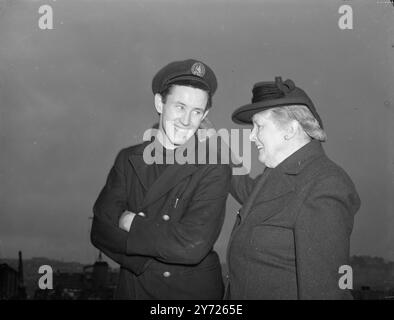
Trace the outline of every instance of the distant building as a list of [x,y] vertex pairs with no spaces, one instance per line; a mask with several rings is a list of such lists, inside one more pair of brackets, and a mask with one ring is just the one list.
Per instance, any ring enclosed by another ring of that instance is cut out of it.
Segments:
[[18,272],[7,264],[6,263],[0,264],[0,299],[3,300],[17,299],[19,300],[26,299],[26,289],[24,285],[23,266],[22,255],[21,251],[18,252],[19,257]]
[[18,272],[7,264],[3,263],[4,264],[0,264],[0,299],[3,300],[7,300],[12,299],[17,296],[18,292]]
[[369,291],[365,288],[369,286],[369,290],[376,291],[389,291],[394,288],[394,262],[385,261],[383,258],[376,257],[360,256],[353,256],[350,263],[353,269],[354,284],[354,288],[360,290],[364,287],[364,291]]
[[91,299],[104,300],[108,300],[113,299],[114,289],[115,291],[118,275],[118,273],[111,271],[107,262],[102,261],[101,252],[98,259],[93,265],[84,266],[82,273],[55,272],[53,275],[53,290],[36,290],[35,299],[62,300],[87,300]]
[[394,296],[394,262],[385,261],[383,258],[378,257],[360,256],[353,256],[350,263],[353,269],[353,288],[352,292],[354,299],[361,300],[381,300],[385,299],[389,300],[393,300]]

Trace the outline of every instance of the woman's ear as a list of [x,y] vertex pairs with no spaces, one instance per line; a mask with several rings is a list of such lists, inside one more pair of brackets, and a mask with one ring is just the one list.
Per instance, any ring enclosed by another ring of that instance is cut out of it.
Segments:
[[299,129],[299,124],[297,121],[293,120],[286,126],[286,134],[284,137],[285,140],[290,140],[294,138],[296,136]]
[[161,114],[162,114],[163,110],[163,105],[162,96],[158,93],[156,93],[154,97],[154,99],[155,107],[158,113]]

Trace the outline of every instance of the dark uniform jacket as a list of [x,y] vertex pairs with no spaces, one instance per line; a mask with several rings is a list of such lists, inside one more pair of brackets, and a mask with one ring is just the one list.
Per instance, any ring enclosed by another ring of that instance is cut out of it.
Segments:
[[[218,256],[213,250],[213,246],[220,232],[224,218],[226,199],[230,188],[231,174],[229,165],[201,164],[178,164],[168,165],[151,187],[147,189],[147,166],[143,158],[144,149],[150,142],[145,143],[122,150],[118,155],[101,192],[94,206],[94,216],[91,234],[91,241],[95,246],[121,266],[119,282],[115,298],[120,299],[221,299],[223,295],[223,285],[220,262]],[[118,227],[119,216],[126,210],[136,213],[143,212],[145,216],[136,215],[133,221],[129,232],[124,231]]]
[[349,247],[354,215],[360,207],[360,201],[354,185],[346,173],[325,155],[320,142],[313,140],[273,169],[266,168],[265,172],[254,180],[246,176],[233,177],[231,194],[243,205],[237,217],[228,248],[229,284],[226,298],[235,299],[342,299],[351,298],[349,291],[340,289],[339,280],[342,274],[338,273],[340,266],[349,264]]

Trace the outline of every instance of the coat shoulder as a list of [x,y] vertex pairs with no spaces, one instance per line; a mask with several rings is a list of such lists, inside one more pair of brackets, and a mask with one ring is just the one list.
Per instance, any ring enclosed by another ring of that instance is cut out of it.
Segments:
[[311,162],[306,169],[306,173],[302,183],[302,188],[313,189],[320,188],[325,188],[335,193],[342,194],[344,197],[349,198],[355,207],[359,208],[360,204],[360,199],[354,183],[350,177],[344,169],[325,155]]
[[143,154],[145,147],[150,143],[148,142],[144,142],[142,143],[141,143],[129,146],[121,149],[118,154],[118,157],[127,157],[131,155],[138,154]]
[[314,160],[307,166],[303,169],[304,182],[318,181],[326,179],[330,177],[335,177],[349,185],[355,187],[350,177],[344,169],[328,157],[326,155],[322,155],[322,156]]

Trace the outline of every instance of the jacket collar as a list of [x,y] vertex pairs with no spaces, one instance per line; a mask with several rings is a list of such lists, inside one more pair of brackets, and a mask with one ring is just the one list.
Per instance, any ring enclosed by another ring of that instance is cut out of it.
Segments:
[[[138,146],[134,149],[129,157],[129,160],[132,165],[139,180],[147,192],[143,204],[143,208],[153,203],[167,193],[179,183],[180,181],[193,174],[197,171],[198,166],[195,161],[192,163],[185,163],[183,164],[177,163],[176,158],[173,164],[168,165],[164,171],[149,189],[148,187],[147,178],[147,168],[149,165],[144,160],[144,152],[153,152],[162,152],[163,148],[161,144],[155,138],[150,141],[147,141]],[[177,148],[176,152],[183,152],[189,150],[193,150],[193,156],[198,157],[198,140],[194,137],[181,147]],[[188,159],[185,155],[184,159]]]
[[296,175],[300,173],[308,164],[317,158],[325,155],[323,148],[320,141],[314,139],[299,149],[287,158],[275,168],[277,172],[278,171],[291,175]]
[[[312,140],[287,158],[275,168],[266,168],[264,172],[257,182],[251,194],[242,209],[242,213],[243,219],[247,217],[254,208],[260,204],[280,197],[295,190],[294,182],[289,175],[297,175],[313,160],[325,154],[320,142],[316,140]],[[274,211],[267,210],[259,214],[260,221],[265,221],[277,213]]]

